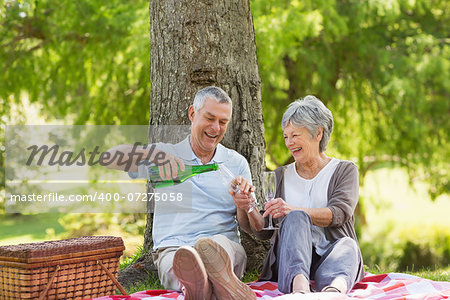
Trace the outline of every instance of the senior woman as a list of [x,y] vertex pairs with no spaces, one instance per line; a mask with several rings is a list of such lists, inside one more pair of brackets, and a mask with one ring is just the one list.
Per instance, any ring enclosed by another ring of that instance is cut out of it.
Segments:
[[273,235],[271,231],[255,231],[256,235],[262,238],[272,234],[271,247],[265,259],[260,280],[278,281],[278,290],[284,293],[311,293],[310,281],[314,280],[314,291],[326,291],[346,293],[364,276],[363,263],[354,228],[354,211],[358,201],[358,171],[356,165],[351,162],[328,157],[325,153],[333,128],[333,115],[319,99],[313,96],[306,96],[305,98],[291,103],[283,116],[282,126],[286,147],[290,150],[295,162],[275,170],[277,180],[277,189],[276,198],[265,205],[264,218],[271,214],[276,222],[280,222],[279,227]]

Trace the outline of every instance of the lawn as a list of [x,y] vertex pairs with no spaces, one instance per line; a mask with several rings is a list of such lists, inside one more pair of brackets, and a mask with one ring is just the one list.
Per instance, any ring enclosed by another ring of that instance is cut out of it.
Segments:
[[384,270],[418,271],[425,267],[433,270],[448,269],[450,254],[450,219],[448,215],[450,208],[450,195],[443,195],[432,201],[427,192],[427,185],[422,182],[415,182],[413,186],[409,185],[406,172],[400,169],[380,169],[368,174],[360,193],[366,214],[367,225],[362,230],[360,240],[365,263],[370,266]]
[[[408,183],[408,177],[402,169],[388,169],[384,168],[369,173],[360,192],[366,211],[367,226],[363,229],[361,242],[371,242],[374,237],[382,235],[389,229],[387,240],[391,244],[402,234],[415,233],[420,240],[421,235],[438,230],[450,230],[450,219],[448,215],[450,208],[450,199],[448,195],[440,197],[433,202],[429,198],[426,184],[419,182],[414,183],[413,188]],[[46,213],[42,214],[12,215],[8,214],[0,215],[0,245],[4,245],[33,242],[59,238],[64,233],[64,229],[57,220],[65,214],[56,214]],[[432,270],[410,270],[412,274],[435,280],[450,281],[450,266],[437,266]],[[128,249],[127,256],[135,253],[138,244],[142,244],[143,237],[122,236]],[[375,266],[369,266],[372,273],[386,273],[391,271],[387,269],[380,269]],[[253,281],[254,274],[247,274],[246,281]],[[148,283],[151,287],[158,284],[153,281]]]
[[0,245],[6,245],[35,242],[52,239],[58,239],[58,236],[64,232],[64,228],[58,223],[58,220],[63,214],[47,213],[42,214],[28,214],[22,215],[8,214],[0,215]]
[[367,223],[368,223],[367,233],[372,234],[378,232],[388,225],[392,224],[396,231],[401,231],[408,230],[414,227],[418,227],[422,229],[437,228],[450,229],[450,218],[448,217],[450,210],[450,195],[442,195],[432,202],[427,192],[428,187],[426,183],[418,181],[414,182],[413,186],[408,184],[408,178],[406,172],[401,169],[388,169],[384,168],[369,173],[366,177],[364,184],[360,191],[361,196],[365,202]]

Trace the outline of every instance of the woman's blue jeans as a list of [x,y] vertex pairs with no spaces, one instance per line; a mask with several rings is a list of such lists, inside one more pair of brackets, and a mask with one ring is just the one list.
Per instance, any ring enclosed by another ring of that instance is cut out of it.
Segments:
[[327,286],[337,277],[344,277],[347,283],[347,289],[349,292],[355,283],[357,274],[359,268],[358,247],[356,242],[351,237],[346,237],[336,240],[324,254],[320,256],[316,253],[312,244],[312,221],[308,214],[302,211],[293,211],[288,214],[280,225],[277,252],[278,276],[278,289],[284,293],[292,293],[292,281],[296,275],[302,274],[309,280],[315,280],[315,290],[320,291]]

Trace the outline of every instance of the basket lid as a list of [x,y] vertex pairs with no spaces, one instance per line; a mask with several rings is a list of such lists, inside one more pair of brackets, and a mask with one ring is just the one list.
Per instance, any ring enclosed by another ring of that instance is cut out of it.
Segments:
[[119,249],[124,250],[124,244],[121,237],[107,236],[84,236],[82,237],[62,240],[41,242],[4,246],[0,246],[0,259],[9,260],[8,258],[13,258],[17,261],[29,261],[38,258],[61,256],[61,255],[80,256],[76,253],[91,252],[97,250],[101,250],[108,253],[108,249],[116,249],[112,251],[116,251]]

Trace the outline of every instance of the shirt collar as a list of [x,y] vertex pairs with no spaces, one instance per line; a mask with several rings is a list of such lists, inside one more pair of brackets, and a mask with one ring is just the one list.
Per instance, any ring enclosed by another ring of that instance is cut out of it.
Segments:
[[[200,159],[197,157],[193,151],[189,141],[191,136],[192,135],[188,135],[185,139],[178,144],[179,146],[178,156],[182,159],[187,162],[191,162],[195,161],[199,164],[202,164]],[[209,163],[222,163],[226,161],[227,155],[227,150],[224,146],[219,143],[216,148],[215,153],[213,157]]]

